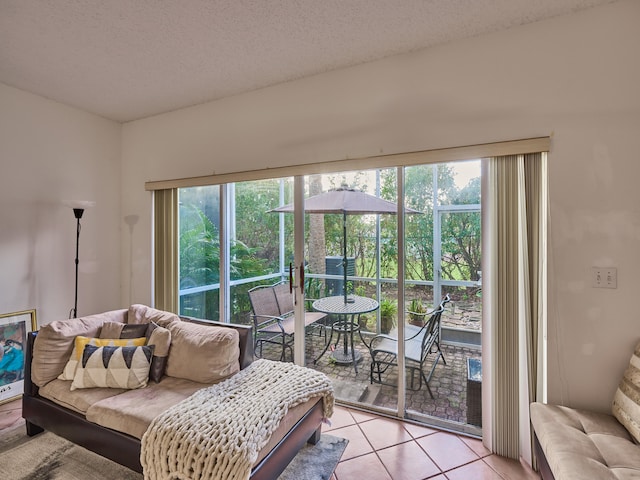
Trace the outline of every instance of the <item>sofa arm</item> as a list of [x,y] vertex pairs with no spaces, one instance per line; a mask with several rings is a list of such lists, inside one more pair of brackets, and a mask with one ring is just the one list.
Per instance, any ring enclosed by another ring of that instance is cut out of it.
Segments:
[[24,352],[24,394],[30,396],[36,396],[39,390],[38,386],[33,383],[31,377],[31,370],[33,358],[33,348],[35,340],[37,336],[37,331],[27,332],[26,348]]

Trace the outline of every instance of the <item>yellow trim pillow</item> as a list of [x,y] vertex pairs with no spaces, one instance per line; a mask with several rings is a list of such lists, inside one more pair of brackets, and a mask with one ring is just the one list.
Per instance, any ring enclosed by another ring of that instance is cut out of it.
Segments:
[[110,346],[122,347],[129,346],[143,346],[146,342],[146,337],[142,337],[130,339],[107,339],[93,338],[82,336],[76,336],[74,342],[74,346],[69,359],[58,379],[65,380],[73,380],[74,378],[78,363],[80,360],[83,352],[86,345],[93,345],[97,347]]
[[107,388],[130,389],[143,388],[147,386],[154,346],[129,346],[125,347],[105,346],[99,347],[87,344],[85,347],[71,386],[71,390],[87,388]]

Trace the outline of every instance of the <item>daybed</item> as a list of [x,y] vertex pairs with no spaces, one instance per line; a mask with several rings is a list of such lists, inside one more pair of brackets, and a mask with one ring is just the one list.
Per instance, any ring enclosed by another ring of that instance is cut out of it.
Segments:
[[[199,422],[221,409],[220,388],[237,383],[266,360],[253,361],[252,327],[181,317],[141,305],[134,305],[129,308],[75,319],[55,321],[29,334],[25,356],[25,387],[22,410],[29,436],[47,430],[138,472],[143,472],[145,443],[150,444],[152,428],[157,436],[168,435],[157,422],[163,415],[175,418],[175,409],[202,394],[217,396],[215,406],[205,397],[198,397],[199,408],[210,409],[190,421]],[[328,389],[324,386],[303,398],[298,396],[298,404],[283,409],[284,418],[269,427],[270,436],[250,468],[252,480],[275,479],[307,441],[313,444],[319,440],[321,423],[333,410],[333,396],[329,385]],[[198,437],[211,445],[227,435],[207,434]],[[136,369],[146,359],[150,379],[143,378]],[[296,368],[316,374],[313,370],[273,361],[287,369]],[[147,447],[147,462],[155,462],[151,454],[159,455]],[[125,375],[118,368],[117,361],[125,365]],[[137,345],[142,331],[145,346]],[[145,478],[148,472],[155,464],[147,463]],[[92,370],[95,357],[101,365]],[[252,436],[246,443],[259,443]],[[270,418],[267,411],[261,418]],[[233,399],[233,393],[224,399]],[[264,425],[260,425],[264,437]]]
[[621,480],[640,479],[640,397],[640,343],[636,348],[629,366],[614,397],[611,415],[561,406],[538,403],[532,403],[530,407],[530,416],[535,435],[535,451],[542,480]]

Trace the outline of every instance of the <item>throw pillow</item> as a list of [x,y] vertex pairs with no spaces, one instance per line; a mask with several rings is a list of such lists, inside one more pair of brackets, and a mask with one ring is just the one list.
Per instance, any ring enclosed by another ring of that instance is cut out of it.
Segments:
[[613,399],[612,412],[617,419],[628,431],[638,444],[640,441],[640,342],[636,347],[631,357],[629,365],[625,372]]
[[235,329],[223,327],[203,325],[182,321],[170,323],[167,327],[171,333],[171,347],[167,361],[166,372],[168,376],[186,379],[201,383],[212,384],[220,381],[238,372],[239,368],[239,334]]
[[131,339],[107,339],[91,338],[83,336],[76,336],[73,349],[68,361],[58,378],[62,380],[73,380],[76,372],[76,368],[86,345],[103,346],[141,346],[146,344],[146,337],[143,337]]
[[109,388],[134,389],[146,387],[153,353],[153,346],[124,347],[106,346],[100,347],[88,344],[84,348],[81,360],[77,367],[71,387],[71,390],[87,388]]
[[170,323],[176,321],[180,321],[179,317],[174,313],[156,309],[145,305],[137,304],[129,306],[127,317],[127,324],[136,324],[154,322],[159,325],[165,327]]
[[152,322],[149,325],[149,329],[147,335],[148,338],[147,345],[153,345],[154,349],[149,376],[155,383],[159,382],[165,373],[167,360],[171,343],[171,332],[167,329],[159,326]]
[[119,322],[105,322],[102,327],[100,333],[99,338],[104,339],[121,339],[138,338],[144,336],[146,337],[148,325],[144,324],[127,324]]
[[41,326],[35,340],[33,351],[33,359],[31,363],[31,377],[34,383],[40,387],[57,378],[63,370],[73,348],[74,340],[77,335],[92,337],[98,336],[101,325],[106,321],[121,322],[125,321],[127,317],[127,310],[117,310],[84,317],[71,319],[57,320]]

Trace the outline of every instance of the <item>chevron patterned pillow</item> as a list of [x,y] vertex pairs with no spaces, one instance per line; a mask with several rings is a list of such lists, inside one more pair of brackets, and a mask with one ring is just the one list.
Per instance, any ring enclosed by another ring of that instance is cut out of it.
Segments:
[[92,345],[86,345],[79,363],[71,386],[71,390],[86,388],[104,387],[109,388],[132,389],[143,388],[147,386],[151,361],[153,354],[154,346],[133,346],[125,347],[105,346],[99,347]]

